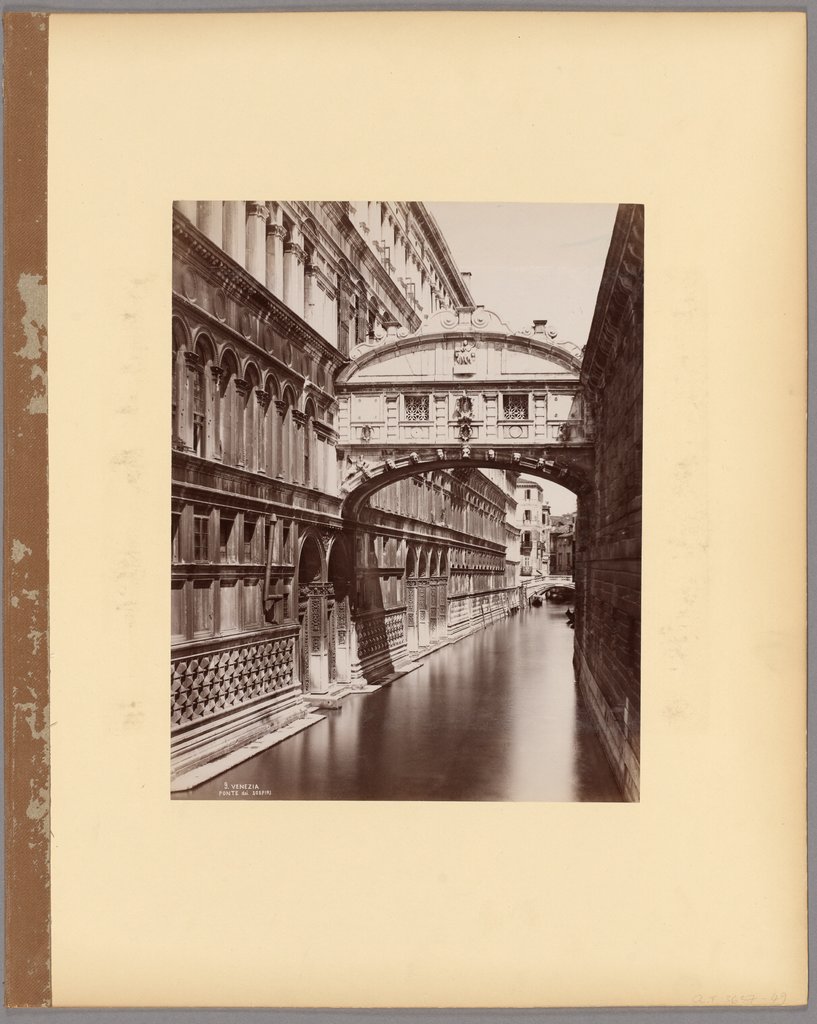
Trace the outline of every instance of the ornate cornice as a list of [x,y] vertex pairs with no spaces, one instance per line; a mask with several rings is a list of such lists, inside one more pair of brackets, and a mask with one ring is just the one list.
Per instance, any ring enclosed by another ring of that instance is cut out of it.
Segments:
[[[184,254],[212,285],[223,288],[233,299],[249,307],[263,324],[275,323],[277,329],[291,340],[299,344],[330,367],[338,367],[348,362],[348,358],[341,353],[285,304],[232,259],[225,252],[180,215],[174,214],[174,237],[184,248]],[[255,351],[271,356],[262,346],[251,342]],[[236,337],[241,336],[222,322]],[[185,305],[190,309],[191,304],[185,300]]]

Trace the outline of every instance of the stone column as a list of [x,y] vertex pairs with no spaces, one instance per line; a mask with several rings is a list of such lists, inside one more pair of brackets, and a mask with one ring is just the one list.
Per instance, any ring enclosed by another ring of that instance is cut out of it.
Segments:
[[[284,244],[284,290],[283,301],[299,316],[304,316],[304,266],[306,254],[293,233],[293,238]],[[301,238],[298,232],[297,237]]]
[[266,229],[267,211],[262,203],[255,201],[247,202],[246,219],[246,268],[251,275],[262,284],[266,284]]
[[325,446],[327,455],[326,468],[325,487],[326,493],[333,495],[338,495],[338,463],[336,445],[334,441],[328,439]]
[[328,292],[325,296],[324,305],[324,326],[323,335],[330,344],[337,348],[338,344],[338,324],[337,293]]
[[204,201],[198,203],[198,209],[197,220],[199,229],[213,242],[220,247],[223,240],[223,217],[221,201]]
[[430,639],[429,634],[428,608],[427,606],[429,590],[428,579],[418,579],[417,584],[418,610],[418,645],[422,648],[429,646]]
[[381,235],[381,226],[380,203],[376,201],[368,202],[369,236],[369,242],[380,241]]
[[418,637],[417,622],[418,604],[417,589],[418,580],[411,578],[406,578],[406,633],[407,649],[408,653],[415,653],[418,649]]
[[247,444],[246,431],[246,411],[250,394],[250,385],[246,380],[236,379],[234,383],[236,395],[235,408],[235,450],[236,466],[249,466],[246,448]]
[[304,272],[304,319],[319,332],[321,332],[322,294],[318,284],[318,268],[315,263],[307,260]]
[[230,201],[224,203],[224,229],[223,246],[228,255],[241,265],[244,266],[246,258],[246,226],[245,201]]
[[283,225],[272,223],[267,225],[266,250],[266,287],[279,299],[283,299],[284,265],[283,245],[286,232]]
[[194,201],[176,201],[174,204],[175,209],[182,214],[195,225],[197,222],[197,203]]
[[208,411],[208,440],[210,444],[210,451],[213,458],[220,462],[222,458],[221,422],[221,405],[220,382],[224,371],[219,367],[214,365],[210,367],[211,379],[210,391],[211,399]]
[[257,419],[258,427],[256,439],[257,453],[256,471],[267,475],[268,467],[268,427],[267,420],[270,397],[266,391],[256,388],[257,412]]

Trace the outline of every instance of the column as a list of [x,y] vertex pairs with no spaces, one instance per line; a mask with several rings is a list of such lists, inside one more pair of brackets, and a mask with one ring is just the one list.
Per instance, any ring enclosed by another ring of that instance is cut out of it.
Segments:
[[428,609],[427,605],[429,592],[429,583],[428,579],[422,578],[417,580],[418,616],[418,643],[420,648],[428,647],[430,641],[429,632]]
[[223,217],[221,201],[204,201],[198,203],[198,212],[197,219],[199,229],[215,244],[220,247],[223,240]]
[[250,459],[247,452],[246,421],[248,404],[252,397],[250,393],[250,385],[246,380],[236,379],[235,384],[236,397],[235,408],[235,420],[236,438],[235,451],[236,465],[250,467]]
[[246,227],[245,201],[230,201],[224,203],[224,229],[223,246],[228,255],[244,267],[246,257],[246,245],[245,241]]
[[318,266],[307,259],[304,271],[304,319],[320,333],[322,333],[321,315],[322,311],[322,294],[317,282],[318,274]]
[[267,227],[266,250],[266,286],[278,299],[283,299],[284,289],[284,241],[286,234],[286,230],[282,222],[282,215],[279,207],[275,205],[271,209],[269,221]]
[[211,400],[208,407],[208,443],[211,456],[218,461],[222,460],[221,421],[221,404],[220,381],[223,374],[221,367],[211,365],[210,370],[211,377],[210,392]]
[[195,225],[197,222],[197,208],[198,204],[194,201],[176,201],[174,204],[175,209],[182,214]]
[[300,316],[304,317],[304,266],[306,255],[305,251],[299,243],[300,233],[293,230],[289,241],[284,244],[284,290],[283,301],[296,313]]
[[262,203],[255,201],[246,203],[246,260],[245,264],[247,271],[263,285],[266,281],[266,229],[267,211]]
[[331,440],[327,440],[326,447],[327,456],[325,486],[326,493],[333,495],[338,495],[338,460],[335,442]]
[[380,203],[376,201],[368,202],[369,230],[369,242],[380,241],[381,235],[381,226]]
[[406,253],[403,233],[395,226],[395,237],[393,254],[396,276],[401,279],[405,278],[407,275]]
[[337,296],[331,292],[327,292],[324,296],[324,324],[322,333],[324,337],[329,343],[335,347],[338,345],[338,327]]

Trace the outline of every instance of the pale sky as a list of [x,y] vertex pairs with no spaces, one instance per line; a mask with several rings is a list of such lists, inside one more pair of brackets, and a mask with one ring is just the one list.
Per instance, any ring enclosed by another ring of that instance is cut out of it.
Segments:
[[543,488],[543,502],[551,504],[551,515],[560,515],[576,511],[577,504],[576,495],[571,491],[559,485],[538,477],[521,474],[519,478],[519,484],[524,485],[526,481],[531,480]]
[[470,288],[475,302],[493,311],[515,331],[530,329],[534,319],[548,319],[548,326],[558,331],[558,338],[582,347],[586,344],[617,207],[613,204],[425,203],[442,230],[460,271],[471,271]]
[[[586,344],[617,208],[615,204],[589,204],[425,203],[439,225],[460,270],[471,272],[470,289],[475,302],[497,313],[513,330],[529,329],[534,319],[546,319],[561,339],[582,347]],[[544,496],[555,515],[576,511],[576,497],[570,490],[538,478],[531,478],[543,486]]]

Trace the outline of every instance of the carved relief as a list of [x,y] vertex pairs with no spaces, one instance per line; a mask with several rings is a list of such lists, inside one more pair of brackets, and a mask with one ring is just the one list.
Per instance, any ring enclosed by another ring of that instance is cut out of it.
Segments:
[[475,363],[476,353],[475,341],[471,338],[465,338],[454,350],[453,355],[455,372],[471,369]]

